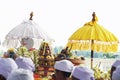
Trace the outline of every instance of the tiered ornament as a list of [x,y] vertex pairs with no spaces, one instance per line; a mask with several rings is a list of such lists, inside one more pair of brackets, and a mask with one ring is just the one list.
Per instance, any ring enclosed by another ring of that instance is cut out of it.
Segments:
[[40,67],[40,69],[43,68],[42,72],[43,70],[44,72],[44,76],[47,76],[48,73],[50,68],[53,68],[54,64],[54,57],[52,53],[51,54],[51,49],[48,43],[46,42],[42,42],[40,47],[39,50],[39,58],[38,63]]

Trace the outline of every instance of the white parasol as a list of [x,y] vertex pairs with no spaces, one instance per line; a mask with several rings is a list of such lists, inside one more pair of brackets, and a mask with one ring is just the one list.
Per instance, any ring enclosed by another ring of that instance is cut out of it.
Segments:
[[[55,41],[49,36],[48,35],[45,31],[44,33],[44,31],[41,27],[32,20],[33,12],[31,12],[30,17],[31,18],[27,21],[24,21],[20,24],[18,25],[14,28],[6,35],[5,40],[3,43],[3,46],[12,47],[17,47],[22,39],[23,40],[25,41],[28,40],[30,41],[32,38],[33,40],[31,44],[29,44],[30,45],[34,44],[34,39],[37,39],[39,41],[40,40],[44,40],[50,42]],[[26,44],[22,44],[24,45],[28,45],[28,44],[24,43]],[[35,41],[36,43],[36,40]]]

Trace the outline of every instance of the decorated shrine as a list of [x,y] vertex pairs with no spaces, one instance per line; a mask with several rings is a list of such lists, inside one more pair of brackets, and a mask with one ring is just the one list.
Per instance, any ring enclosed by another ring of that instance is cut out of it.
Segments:
[[43,72],[43,76],[47,76],[48,74],[49,73],[54,71],[53,67],[54,65],[54,57],[51,51],[51,49],[50,45],[46,42],[42,42],[39,49],[39,56],[38,60],[39,68],[38,70],[41,72]]

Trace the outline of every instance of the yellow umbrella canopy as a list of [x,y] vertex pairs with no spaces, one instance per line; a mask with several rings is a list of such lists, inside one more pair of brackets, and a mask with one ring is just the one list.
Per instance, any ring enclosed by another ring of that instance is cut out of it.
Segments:
[[105,52],[116,52],[118,48],[118,40],[116,36],[112,33],[106,29],[102,26],[97,23],[98,20],[96,14],[95,16],[95,12],[93,12],[92,17],[93,15],[93,19],[89,22],[86,23],[80,28],[71,35],[68,41],[67,46],[71,48],[71,50],[91,50],[91,58],[93,58],[93,51],[100,52],[100,51]]

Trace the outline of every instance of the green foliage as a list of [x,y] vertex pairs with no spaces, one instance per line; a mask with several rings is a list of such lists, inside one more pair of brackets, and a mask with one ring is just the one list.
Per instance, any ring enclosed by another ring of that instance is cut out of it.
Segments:
[[37,50],[34,48],[29,49],[29,50],[25,47],[22,47],[18,48],[18,55],[20,56],[27,57],[31,58],[35,65],[35,68],[37,72],[38,60],[38,56],[39,58],[38,54],[38,50]]
[[33,61],[35,65],[35,70],[36,68],[35,72],[37,72],[38,65],[38,61],[39,55],[38,54],[38,50],[34,49],[30,51],[29,52],[30,56]]
[[18,50],[18,55],[23,56],[30,56],[27,48],[25,47],[19,47]]
[[97,64],[93,69],[94,71],[95,80],[110,80],[110,70],[109,70],[106,72],[102,71]]

